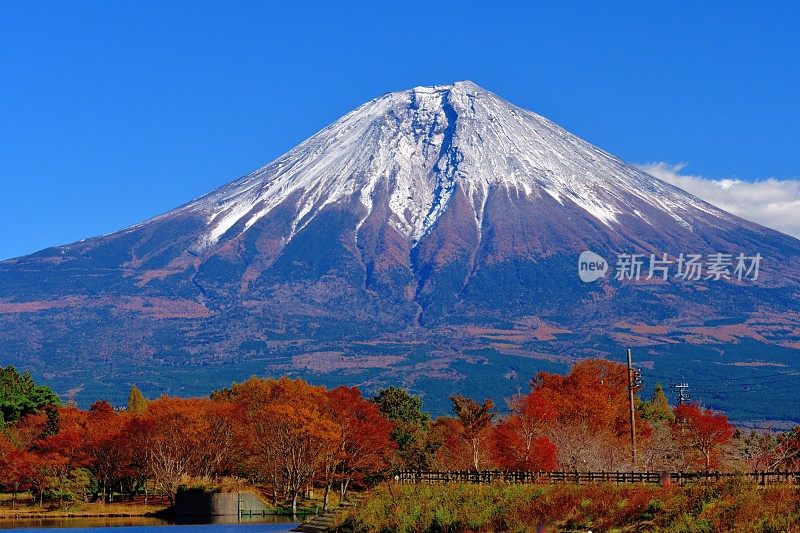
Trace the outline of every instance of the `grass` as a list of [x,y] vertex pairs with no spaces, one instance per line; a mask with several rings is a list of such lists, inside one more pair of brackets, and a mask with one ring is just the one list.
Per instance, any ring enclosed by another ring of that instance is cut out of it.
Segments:
[[754,484],[738,480],[682,488],[641,485],[620,486],[599,484],[578,486],[560,485],[439,485],[378,487],[359,508],[348,511],[340,519],[339,530],[345,532],[487,532],[492,531],[535,532],[540,525],[548,532],[565,531],[596,531],[621,532],[660,531],[669,533],[690,532],[800,532],[800,489],[793,487],[760,488]]
[[42,507],[32,500],[30,493],[17,493],[16,506],[12,509],[12,495],[6,493],[0,494],[0,519],[17,518],[56,518],[79,517],[127,517],[152,515],[164,511],[168,505],[165,499],[155,497],[151,497],[146,505],[143,500],[140,496],[134,501],[115,502],[106,504],[102,503],[75,502],[67,503],[60,507],[52,503],[45,502]]
[[[98,502],[66,502],[60,506],[55,502],[45,501],[42,506],[33,500],[30,492],[19,492],[16,497],[16,504],[12,509],[12,493],[0,493],[0,520],[15,518],[58,518],[131,517],[150,516],[162,514],[168,510],[168,499],[152,495],[145,506],[142,496],[137,496],[136,501],[122,501],[105,504]],[[211,492],[256,492],[265,503],[270,502],[270,491],[241,482],[236,483],[227,479],[220,482],[201,484],[196,481],[187,485],[191,488],[200,487]],[[297,515],[312,515],[321,510],[323,502],[323,490],[315,490],[313,498],[307,499],[300,498]],[[271,514],[292,516],[291,507],[288,503],[281,502],[276,506],[268,504]],[[332,490],[329,497],[329,508],[335,508],[339,502],[338,492]]]
[[109,504],[95,503],[74,503],[61,507],[53,507],[32,505],[18,506],[14,510],[9,506],[0,507],[0,518],[37,518],[98,517],[126,517],[154,515],[166,509],[167,505],[160,502],[146,505],[132,502],[133,503],[113,503]]

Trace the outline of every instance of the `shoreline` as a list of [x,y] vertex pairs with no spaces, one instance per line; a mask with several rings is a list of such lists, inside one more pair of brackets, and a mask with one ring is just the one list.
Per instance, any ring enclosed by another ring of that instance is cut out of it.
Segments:
[[[18,509],[0,508],[0,522],[7,520],[34,519],[85,518],[162,518],[169,506],[157,504],[146,506],[133,504],[126,509],[127,504],[86,504],[89,508],[58,509],[16,508]],[[103,510],[102,505],[108,508]]]
[[14,520],[30,518],[32,519],[55,518],[136,518],[140,517],[155,518],[159,518],[163,517],[158,512],[152,513],[96,513],[70,512],[66,513],[62,512],[53,512],[51,513],[45,512],[43,513],[0,514],[0,522],[7,520]]

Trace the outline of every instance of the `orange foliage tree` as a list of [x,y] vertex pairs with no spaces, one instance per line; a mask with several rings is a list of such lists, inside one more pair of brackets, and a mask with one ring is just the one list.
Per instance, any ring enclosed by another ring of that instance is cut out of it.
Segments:
[[482,445],[490,435],[492,427],[493,418],[496,412],[493,401],[489,399],[480,404],[469,398],[459,395],[455,395],[450,397],[453,404],[453,408],[458,418],[460,425],[458,434],[468,446],[472,463],[471,465],[476,471],[480,469]]
[[[474,468],[471,451],[467,442],[461,437],[462,427],[461,422],[455,417],[438,417],[431,423],[431,439],[438,443],[434,457],[434,464],[435,468],[446,470],[468,470]],[[492,440],[487,440],[487,444],[491,444]]]
[[21,491],[30,489],[30,482],[32,475],[33,455],[25,449],[21,449],[16,446],[7,438],[0,433],[0,487],[1,489],[12,493],[12,509],[16,507],[17,495]]
[[291,502],[292,512],[296,513],[300,494],[313,480],[317,472],[324,470],[326,461],[330,461],[341,440],[340,427],[330,419],[328,401],[325,389],[313,386],[300,379],[294,380],[284,377],[277,380],[264,380],[252,378],[241,384],[236,384],[220,397],[227,397],[245,410],[247,423],[245,430],[249,435],[248,441],[253,460],[249,462],[254,472],[266,474],[272,480],[274,497],[277,498],[278,485],[284,487],[286,499]]
[[[557,423],[550,433],[551,438],[558,450],[560,467],[585,470],[614,469],[630,465],[628,386],[628,371],[625,365],[605,360],[589,359],[576,363],[567,375],[539,372],[532,382],[532,389],[556,406],[558,412]],[[650,429],[645,422],[637,418],[637,430],[644,436],[648,435]]]
[[168,397],[163,397],[149,403],[147,412],[132,421],[130,433],[139,442],[144,454],[144,463],[148,474],[160,490],[168,497],[170,504],[174,504],[174,499],[179,485],[186,476],[200,474],[206,465],[203,461],[202,451],[208,447],[211,430],[208,415],[214,401],[207,399],[187,399]]
[[113,482],[122,478],[128,459],[123,442],[126,419],[117,413],[107,401],[97,401],[90,407],[85,421],[82,447],[84,451],[87,467],[97,480],[101,494],[101,501],[106,502],[108,490]]
[[675,437],[684,448],[691,452],[695,452],[694,464],[708,470],[718,465],[718,453],[721,447],[729,442],[733,435],[733,428],[724,414],[701,408],[698,404],[681,404],[674,409],[675,419],[672,426]]
[[520,470],[554,470],[557,465],[557,451],[555,446],[546,435],[554,422],[558,417],[557,407],[540,392],[535,390],[526,395],[516,395],[507,401],[511,414],[496,425],[493,435],[494,443],[493,449],[495,462],[502,468]]
[[72,492],[69,488],[71,478],[77,469],[84,468],[87,464],[84,442],[87,413],[74,407],[60,407],[52,409],[45,414],[47,418],[40,438],[34,442],[31,448],[35,455],[34,466],[33,485],[37,490],[41,501],[46,491],[52,497],[62,503],[65,498],[74,499],[85,499],[87,486],[82,487],[79,492]]
[[329,417],[338,427],[339,441],[325,465],[326,476],[323,508],[327,509],[329,492],[333,478],[338,475],[340,483],[340,499],[345,500],[349,483],[354,480],[361,481],[367,476],[385,471],[390,464],[391,456],[396,450],[396,446],[390,437],[395,426],[380,414],[378,405],[365,399],[357,388],[340,386],[328,392]]

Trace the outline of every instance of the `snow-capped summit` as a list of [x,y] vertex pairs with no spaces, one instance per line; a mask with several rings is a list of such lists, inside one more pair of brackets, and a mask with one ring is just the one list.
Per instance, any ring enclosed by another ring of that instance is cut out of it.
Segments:
[[487,200],[493,187],[535,203],[546,196],[565,206],[576,207],[603,224],[613,228],[622,213],[632,214],[651,224],[659,223],[655,214],[660,212],[690,229],[698,211],[728,220],[727,214],[680,190],[634,168],[577,137],[539,115],[520,108],[469,81],[389,93],[364,104],[266,166],[180,209],[206,218],[208,227],[198,244],[201,249],[213,245],[228,232],[243,232],[290,197],[297,206],[288,239],[293,237],[327,206],[357,197],[363,207],[362,222],[376,209],[376,202],[385,202],[392,214],[388,222],[412,243],[418,242],[440,219],[457,187],[464,192],[477,228],[482,230]]

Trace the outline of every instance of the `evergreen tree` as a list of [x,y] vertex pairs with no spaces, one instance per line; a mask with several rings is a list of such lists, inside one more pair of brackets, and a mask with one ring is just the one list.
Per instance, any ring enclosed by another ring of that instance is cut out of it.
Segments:
[[426,469],[430,468],[436,452],[442,443],[437,441],[430,430],[430,416],[422,410],[422,399],[401,388],[391,386],[381,390],[371,401],[377,404],[380,412],[383,416],[395,423],[395,427],[391,435],[392,440],[397,444],[399,457],[404,467],[414,469]]
[[653,422],[657,424],[672,421],[674,416],[663,388],[661,384],[656,384],[652,398],[647,402],[640,403],[638,407],[639,412],[643,419]]
[[53,406],[48,406],[43,409],[47,417],[47,421],[44,427],[42,437],[48,437],[56,435],[59,433],[61,425],[61,416],[58,409]]
[[10,365],[4,368],[0,367],[0,422],[9,424],[28,414],[36,413],[48,406],[60,406],[61,402],[56,394],[48,387],[35,384],[29,370],[20,374],[14,367]]
[[143,414],[147,409],[147,401],[139,389],[134,385],[132,385],[127,402],[127,411],[136,414]]
[[381,413],[390,420],[397,422],[403,422],[421,425],[427,425],[430,421],[430,416],[426,413],[422,411],[422,401],[420,397],[412,394],[408,391],[398,387],[391,386],[379,391],[372,401],[377,404]]

